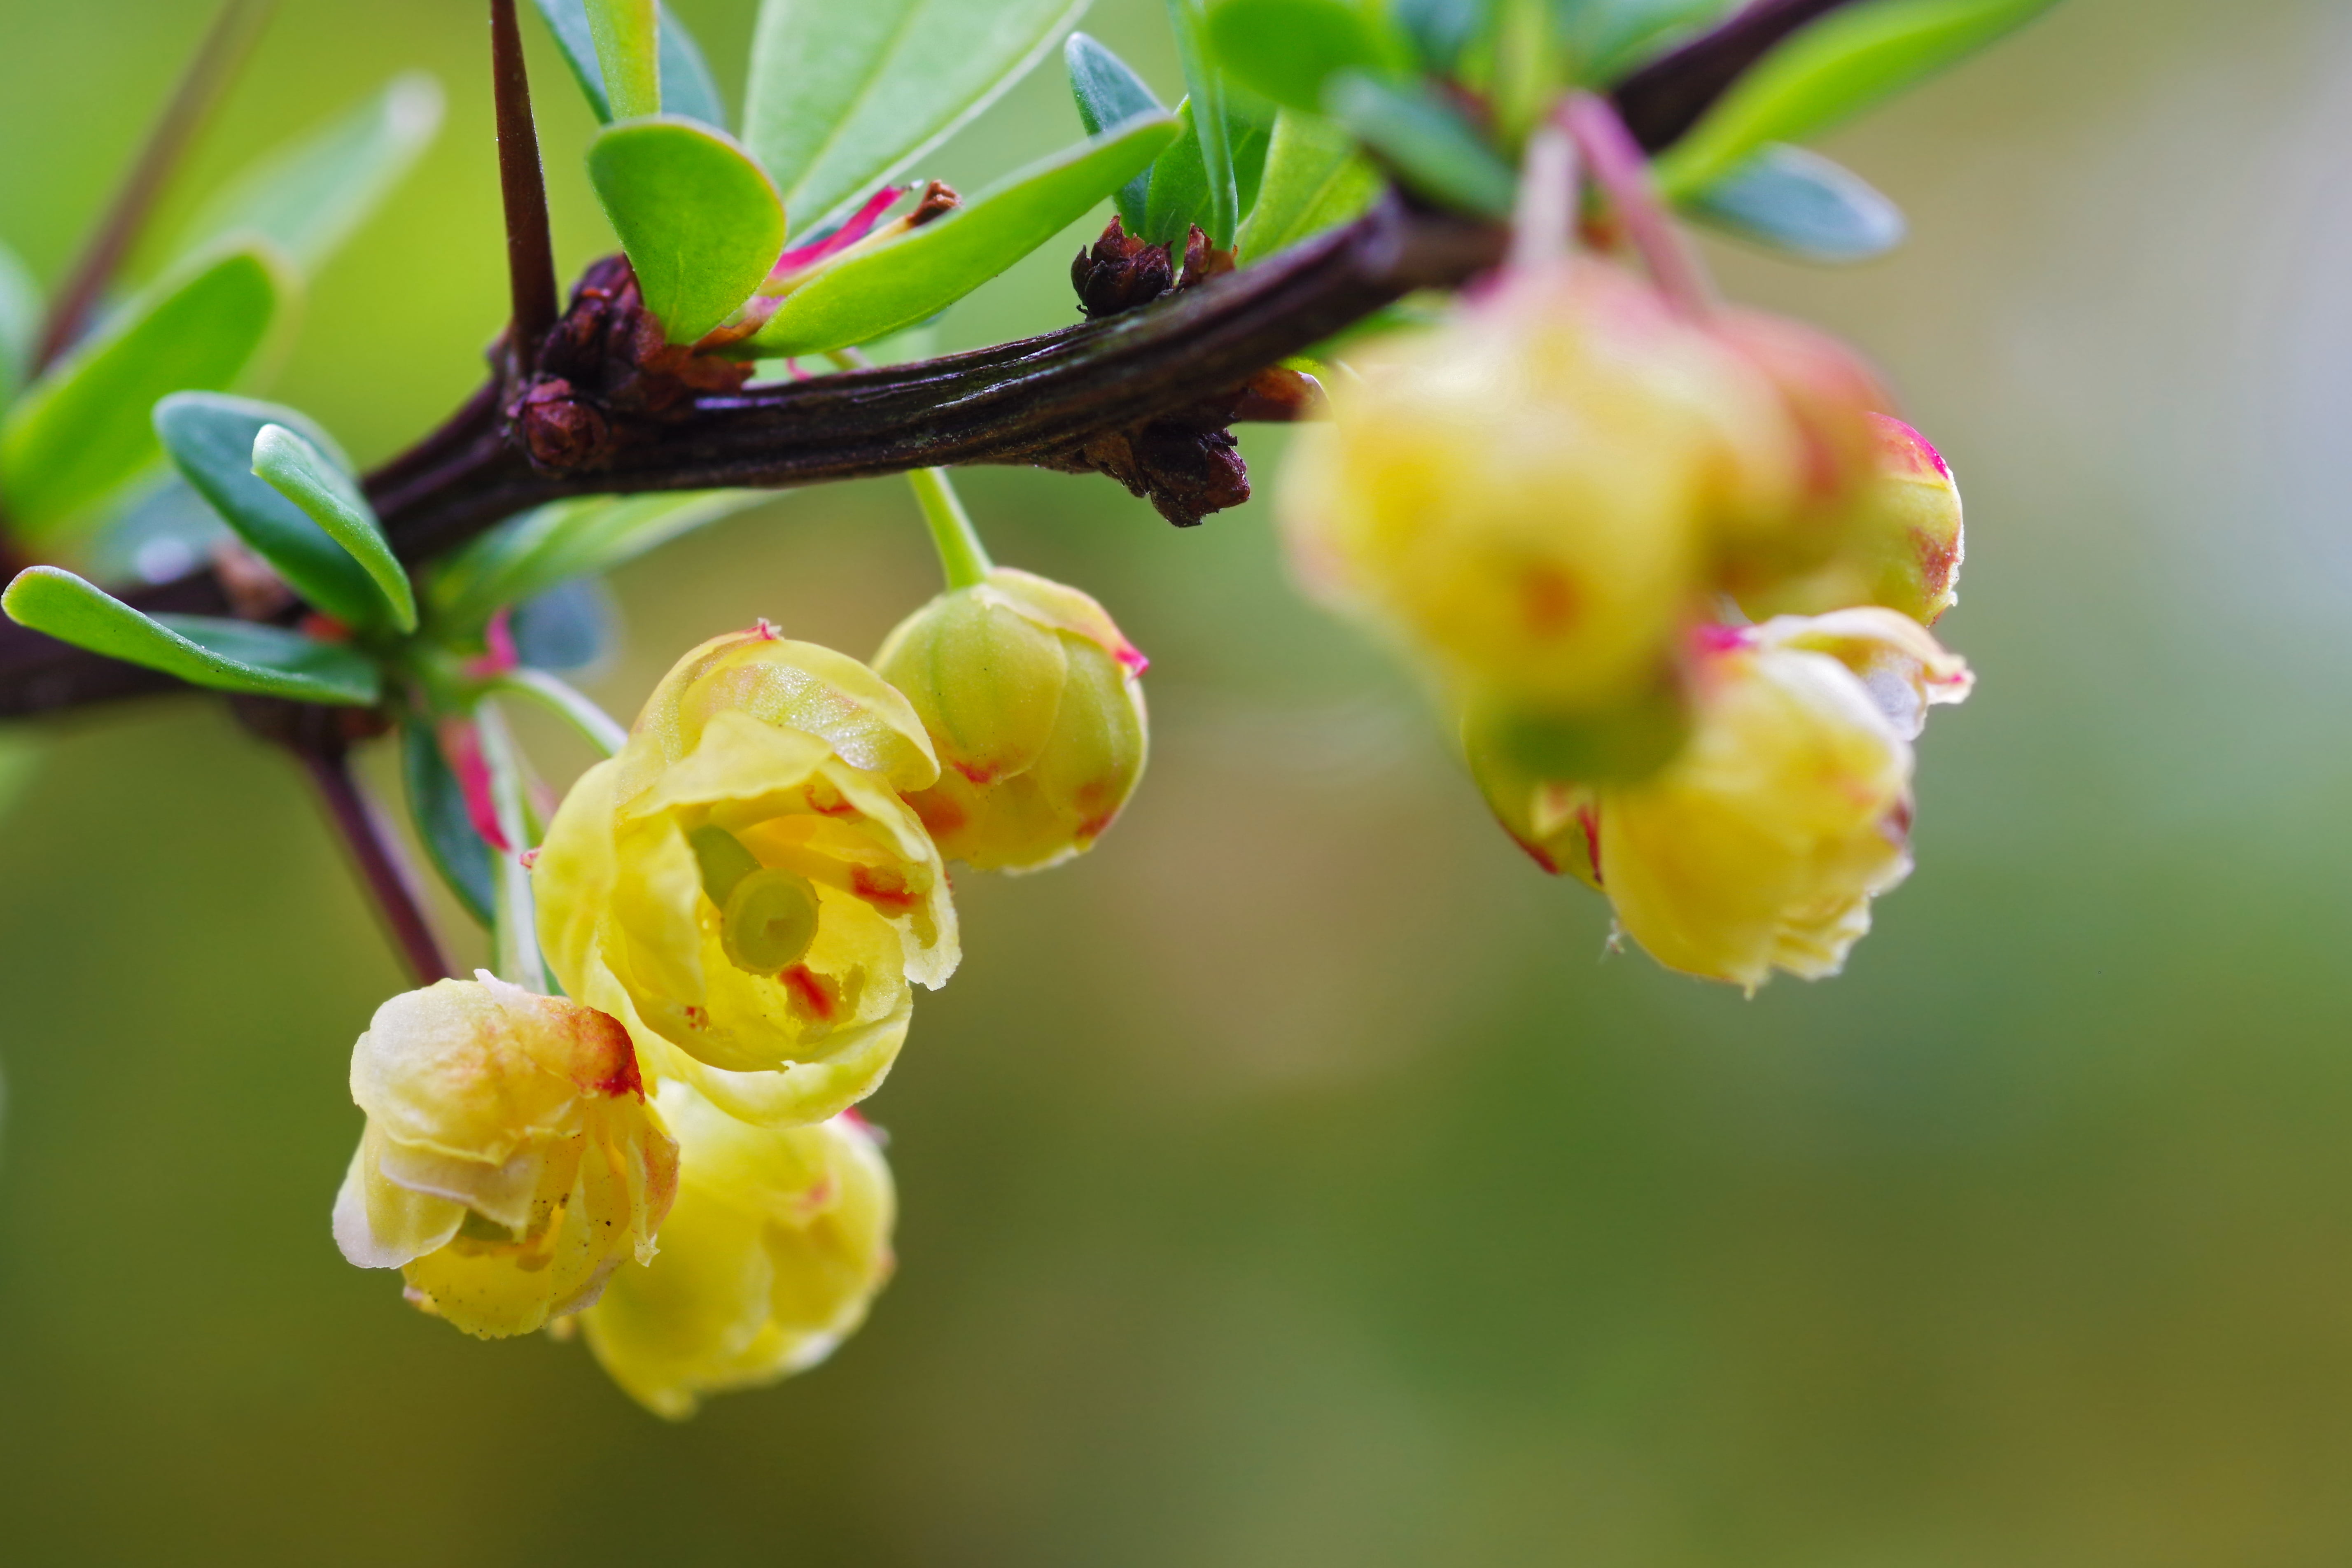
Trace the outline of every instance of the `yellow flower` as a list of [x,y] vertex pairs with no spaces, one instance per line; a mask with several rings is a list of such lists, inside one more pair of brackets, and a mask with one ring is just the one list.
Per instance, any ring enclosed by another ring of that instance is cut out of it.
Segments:
[[1930,626],[1955,603],[1965,547],[1962,502],[1950,469],[1933,446],[1910,426],[1888,416],[1873,415],[1874,461],[1871,476],[1852,511],[1832,560],[1810,574],[1738,595],[1749,614],[1814,613],[1865,605],[1884,605]]
[[702,1394],[770,1384],[817,1363],[863,1321],[872,1299],[891,1274],[895,1196],[889,1171],[871,1135],[848,1118],[783,1130],[753,1127],[726,1115],[682,1083],[666,1080],[658,1087],[658,1107],[681,1141],[684,1158],[677,1201],[663,1231],[661,1253],[647,1267],[622,1269],[581,1321],[592,1352],[622,1388],[655,1413],[676,1420],[692,1415]]
[[1362,611],[1433,661],[1445,686],[1510,708],[1557,715],[1606,710],[1656,687],[1698,605],[1718,533],[1783,517],[1802,485],[1802,445],[1785,400],[1748,357],[1674,314],[1652,289],[1603,263],[1515,274],[1443,327],[1390,338],[1350,360],[1362,374],[1332,388],[1333,421],[1299,433],[1278,499],[1296,570],[1318,595]]
[[583,773],[555,816],[535,871],[542,947],[565,990],[628,1024],[654,1075],[683,1078],[735,1114],[778,1125],[825,1119],[873,1090],[895,1059],[911,1013],[910,982],[938,987],[951,974],[959,954],[954,913],[940,854],[899,793],[929,786],[939,773],[928,739],[905,699],[861,663],[829,649],[781,638],[763,624],[689,652],[654,691],[620,754]]
[[1623,931],[1666,966],[1755,989],[1777,968],[1811,979],[1834,973],[1870,923],[1870,901],[1908,875],[1913,750],[1928,705],[1962,700],[1971,686],[1967,668],[1915,622],[1881,607],[1851,609],[1815,618],[1782,617],[1753,628],[1715,628],[1717,646],[1698,658],[1696,728],[1684,753],[1649,781],[1600,794],[1597,870]]
[[1147,721],[1139,676],[1147,662],[1095,600],[1077,590],[1016,570],[995,568],[983,584],[943,594],[898,625],[877,656],[874,668],[909,698],[942,763],[938,784],[907,795],[945,856],[984,869],[1040,869],[1083,851],[1111,825],[1140,777],[1147,752]]
[[534,994],[483,973],[476,982],[446,980],[385,1002],[354,1047],[351,1091],[369,1121],[333,1211],[333,1233],[347,1259],[362,1268],[402,1268],[411,1300],[475,1335],[494,1338],[527,1332],[588,1305],[626,1254],[646,1260],[677,1185],[677,1146],[647,1110],[630,1039],[617,1021],[580,1004]]

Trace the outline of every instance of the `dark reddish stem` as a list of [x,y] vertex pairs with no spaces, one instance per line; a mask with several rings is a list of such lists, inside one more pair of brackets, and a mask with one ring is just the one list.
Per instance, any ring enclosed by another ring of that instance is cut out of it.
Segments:
[[1854,0],[1755,0],[1726,21],[1641,68],[1617,84],[1610,93],[1632,134],[1646,149],[1660,151],[1685,134],[1738,78],[1795,31]]
[[62,355],[82,331],[96,304],[116,275],[207,113],[215,106],[245,58],[275,0],[227,0],[144,144],[138,160],[81,258],[65,281],[51,309],[35,358],[36,369],[46,367]]
[[497,138],[511,295],[511,342],[518,376],[529,376],[539,345],[560,315],[560,300],[543,176],[514,0],[490,0],[490,18]]
[[293,748],[310,773],[332,823],[371,894],[373,901],[420,985],[455,976],[421,904],[414,879],[394,837],[352,772],[348,751],[339,744],[298,744]]

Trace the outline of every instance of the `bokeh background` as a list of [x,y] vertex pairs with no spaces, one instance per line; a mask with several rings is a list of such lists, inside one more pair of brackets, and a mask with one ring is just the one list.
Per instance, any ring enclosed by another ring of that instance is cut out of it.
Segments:
[[[325,1214],[360,1123],[343,1086],[349,1042],[402,978],[293,770],[202,700],[153,701],[45,728],[47,758],[0,837],[0,1559],[20,1563],[1388,1565],[1771,1568],[2339,1564],[2352,1558],[2352,647],[2342,632],[2352,583],[2352,13],[2336,0],[2070,0],[2044,23],[1826,143],[1907,206],[1915,239],[1894,259],[1835,272],[1714,249],[1732,293],[1828,322],[1879,356],[1967,486],[1972,545],[1963,605],[1943,626],[1983,683],[1924,743],[1917,871],[1840,980],[1739,997],[1608,952],[1599,901],[1539,877],[1493,830],[1407,680],[1286,585],[1262,501],[1180,533],[1103,480],[990,469],[965,486],[999,556],[1092,588],[1153,656],[1154,763],[1130,816],[1085,862],[1031,880],[963,879],[967,958],[869,1110],[895,1134],[903,1268],[867,1330],[824,1369],[670,1427],[628,1405],[573,1343],[477,1344],[402,1306],[395,1281],[341,1263]],[[436,70],[452,93],[443,140],[389,209],[325,275],[278,395],[317,414],[363,459],[394,451],[467,392],[504,309],[479,4],[291,0],[195,161],[191,191],[410,65]],[[914,507],[895,481],[791,494],[622,573],[628,645],[595,689],[625,712],[678,649],[759,615],[861,654],[936,584]],[[0,236],[54,279],[205,21],[192,0],[0,0]],[[1050,64],[925,165],[967,188],[1077,133]],[[1064,323],[1071,235],[949,316],[951,347]],[[577,168],[587,117],[532,34],[566,268],[610,247]],[[1099,0],[1087,24],[1174,95],[1179,76],[1153,0]],[[677,0],[737,92],[751,0]],[[1280,463],[1279,432],[1247,432],[1263,493]],[[534,732],[559,774],[585,760]]]

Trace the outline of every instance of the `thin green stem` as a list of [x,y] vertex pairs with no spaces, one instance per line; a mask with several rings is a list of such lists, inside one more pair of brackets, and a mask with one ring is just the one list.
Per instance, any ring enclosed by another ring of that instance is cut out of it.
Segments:
[[520,666],[499,676],[488,684],[491,690],[528,699],[566,722],[573,731],[605,757],[615,755],[627,741],[627,730],[583,693],[547,671]]
[[523,862],[523,851],[535,847],[526,799],[526,784],[522,759],[502,711],[493,699],[479,703],[474,716],[485,763],[489,772],[493,811],[510,850],[494,857],[494,932],[496,969],[502,978],[536,993],[548,994],[551,988],[536,933],[535,905],[530,871]]
[[952,591],[980,585],[993,565],[944,468],[910,469],[907,477],[924,512],[949,589]]

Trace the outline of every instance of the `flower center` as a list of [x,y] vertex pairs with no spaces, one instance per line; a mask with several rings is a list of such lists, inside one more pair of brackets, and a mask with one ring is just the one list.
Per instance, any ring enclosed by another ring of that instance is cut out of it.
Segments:
[[731,834],[714,825],[706,825],[688,833],[705,893],[719,910],[722,949],[730,962],[748,973],[773,974],[797,963],[806,953],[817,931],[821,910],[814,888],[807,879],[789,869],[766,867]]

